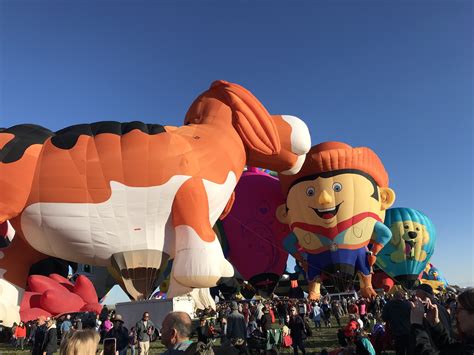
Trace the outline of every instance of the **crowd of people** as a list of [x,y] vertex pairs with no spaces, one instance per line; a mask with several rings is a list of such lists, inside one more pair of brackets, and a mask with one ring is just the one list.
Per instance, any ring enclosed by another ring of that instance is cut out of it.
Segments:
[[[57,326],[54,318],[39,317],[36,322],[14,324],[12,345],[22,349],[30,342],[32,346],[32,354],[49,355],[58,351],[62,355],[95,355],[99,341],[112,338],[118,355],[150,354],[150,344],[157,330],[161,329],[161,343],[167,348],[163,355],[184,354],[213,354],[216,347],[224,354],[248,354],[255,348],[268,354],[278,354],[284,347],[296,354],[306,354],[308,339],[316,343],[324,338],[322,328],[336,327],[339,348],[322,350],[321,354],[379,354],[391,349],[397,354],[474,354],[474,289],[467,289],[457,296],[453,294],[435,294],[429,285],[421,285],[412,293],[396,292],[392,295],[381,295],[372,299],[348,297],[333,300],[329,295],[318,301],[284,299],[220,302],[215,310],[209,307],[200,312],[199,324],[194,328],[190,315],[183,312],[170,312],[161,324],[154,325],[147,311],[132,329],[125,328],[121,315],[106,310],[85,325],[82,319],[65,316]],[[215,347],[216,340],[219,340],[219,346]],[[192,340],[195,335],[197,341]]]

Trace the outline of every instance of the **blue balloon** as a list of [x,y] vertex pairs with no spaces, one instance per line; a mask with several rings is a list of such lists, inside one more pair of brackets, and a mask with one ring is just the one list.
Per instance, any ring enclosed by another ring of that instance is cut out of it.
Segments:
[[384,223],[392,232],[392,239],[386,244],[377,257],[377,265],[391,277],[401,284],[405,288],[410,289],[414,287],[417,283],[420,273],[422,273],[433,254],[436,240],[436,231],[434,226],[430,219],[422,213],[416,210],[408,208],[393,208],[387,210]]

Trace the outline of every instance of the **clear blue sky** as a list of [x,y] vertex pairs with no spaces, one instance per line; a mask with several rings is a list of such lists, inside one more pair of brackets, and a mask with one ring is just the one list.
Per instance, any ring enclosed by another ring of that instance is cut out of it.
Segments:
[[395,206],[419,209],[432,219],[438,230],[438,243],[432,260],[452,283],[474,284],[473,249],[473,70],[473,5],[470,0],[418,1],[218,1],[42,1],[2,0],[0,7],[0,127],[23,123],[36,123],[55,130],[71,124],[107,120],[129,121],[133,120],[180,125],[190,102],[216,78],[239,83],[250,89],[266,106],[270,112],[296,115],[304,119],[310,127],[313,143],[336,139],[357,146],[369,146],[377,152],[385,164],[397,195]]

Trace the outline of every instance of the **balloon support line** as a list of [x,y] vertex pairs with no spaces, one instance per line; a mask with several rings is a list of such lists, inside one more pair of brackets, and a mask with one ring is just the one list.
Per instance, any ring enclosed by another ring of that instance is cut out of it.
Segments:
[[[280,250],[291,255],[289,252],[282,247],[265,238],[262,237],[258,234],[252,230],[248,228],[247,227],[244,223],[237,218],[230,214],[225,217],[228,218],[232,218],[243,226],[251,233],[261,240],[265,241]],[[344,278],[336,275],[336,274],[327,272],[322,269],[315,266],[311,265],[307,263],[309,269],[310,267],[314,270],[318,270],[323,273],[330,276],[334,277],[335,280],[343,281],[347,280]],[[355,277],[352,279],[354,280],[357,278]],[[307,277],[305,274],[305,278],[307,279]]]

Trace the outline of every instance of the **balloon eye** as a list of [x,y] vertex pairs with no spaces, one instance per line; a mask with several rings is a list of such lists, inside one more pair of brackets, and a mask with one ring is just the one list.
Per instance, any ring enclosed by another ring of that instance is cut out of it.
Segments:
[[315,195],[315,191],[314,187],[308,187],[306,191],[306,195],[310,197],[314,196]]
[[406,229],[409,229],[409,226],[408,225],[404,225],[405,230]]
[[332,187],[335,192],[340,192],[342,189],[342,184],[337,182],[335,183],[334,183]]
[[420,228],[418,227],[417,226],[416,231],[420,231]]

